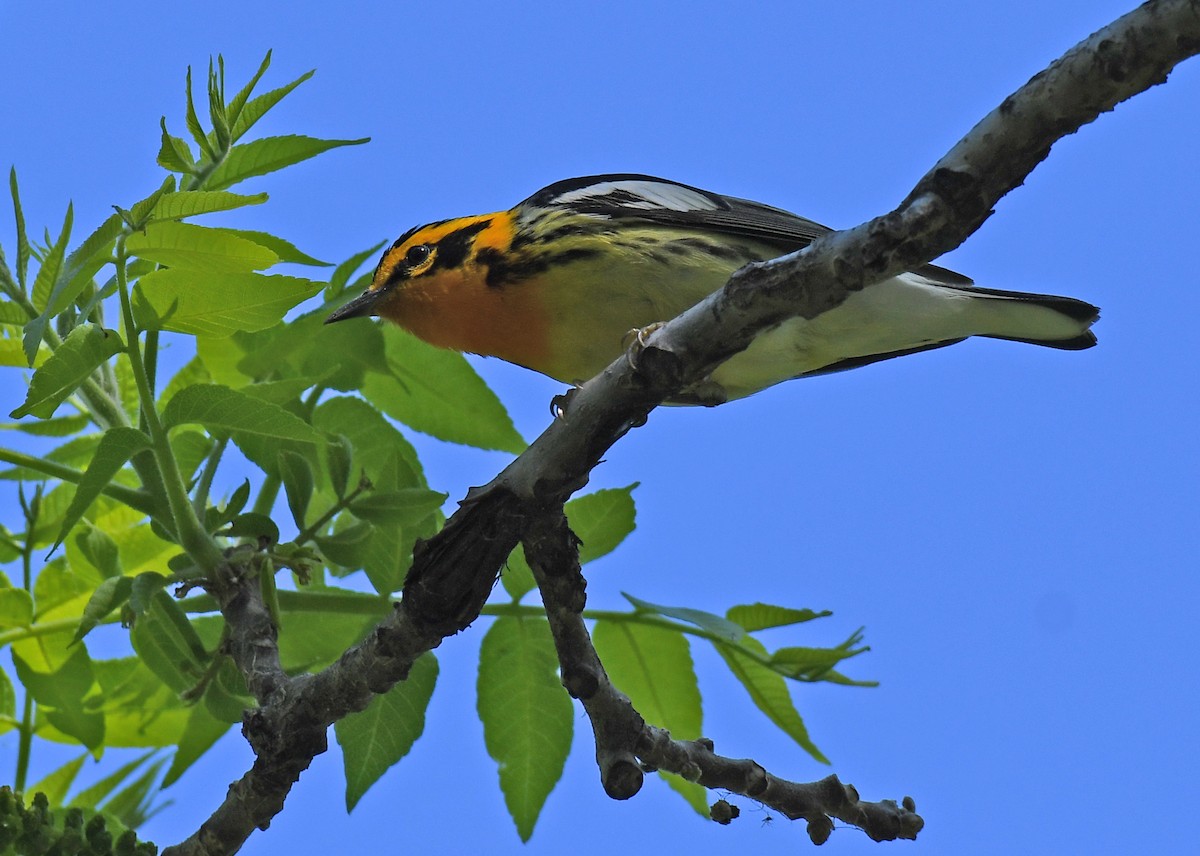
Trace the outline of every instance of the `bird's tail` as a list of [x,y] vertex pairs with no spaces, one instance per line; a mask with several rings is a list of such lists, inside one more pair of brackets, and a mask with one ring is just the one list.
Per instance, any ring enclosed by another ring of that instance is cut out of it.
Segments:
[[1082,300],[1061,296],[1013,292],[971,286],[960,289],[980,301],[974,304],[977,309],[986,309],[986,327],[975,334],[986,337],[1022,342],[1065,350],[1083,350],[1095,345],[1098,341],[1089,328],[1099,317],[1099,308]]

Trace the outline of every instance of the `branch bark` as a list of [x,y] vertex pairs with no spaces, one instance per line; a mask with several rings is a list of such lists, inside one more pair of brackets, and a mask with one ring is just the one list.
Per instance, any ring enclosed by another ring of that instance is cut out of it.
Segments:
[[[994,109],[933,167],[894,211],[849,230],[828,235],[798,253],[743,268],[720,290],[651,335],[635,366],[624,356],[571,395],[564,414],[489,485],[470,494],[443,530],[416,553],[399,607],[370,636],[321,673],[272,683],[263,707],[248,714],[243,729],[258,755],[252,769],[232,787],[221,806],[190,839],[164,852],[171,854],[226,854],[235,852],[255,828],[265,828],[280,809],[293,782],[324,747],[326,727],[404,678],[415,659],[476,619],[510,550],[583,484],[606,451],[664,400],[705,377],[718,363],[745,348],[755,335],[791,317],[815,317],[867,285],[917,267],[957,247],[985,221],[1000,198],[1023,181],[1057,141],[1132,96],[1164,81],[1174,65],[1200,52],[1200,0],[1152,0],[1081,42]],[[910,804],[865,803],[833,777],[805,786],[776,779],[756,764],[717,757],[707,742],[682,743],[647,725],[599,680],[589,703],[605,787],[613,796],[632,795],[641,781],[635,758],[670,769],[697,771],[700,782],[746,793],[791,816],[808,818],[810,835],[816,842],[831,816],[887,837],[912,837],[921,825]],[[236,609],[227,609],[232,651],[260,653],[261,630],[247,630]],[[579,675],[563,675],[577,693],[588,694]],[[556,611],[574,607],[566,597]],[[245,669],[249,655],[237,658]]]

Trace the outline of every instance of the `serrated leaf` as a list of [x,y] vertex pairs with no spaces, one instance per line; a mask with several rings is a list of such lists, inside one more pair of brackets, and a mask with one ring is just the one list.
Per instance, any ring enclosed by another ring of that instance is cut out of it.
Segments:
[[135,651],[143,663],[161,680],[177,694],[193,688],[205,672],[209,659],[199,638],[179,606],[169,595],[160,590],[153,595],[150,607],[136,622],[131,633],[131,640]]
[[5,670],[0,669],[0,735],[16,727],[16,699],[15,690]]
[[388,374],[369,372],[363,386],[363,395],[383,412],[414,429],[446,441],[487,449],[500,450],[518,454],[526,447],[502,404],[461,354],[429,345],[396,327],[383,327]]
[[122,576],[107,578],[96,588],[84,609],[80,624],[72,640],[73,643],[81,640],[105,619],[113,610],[118,608],[128,600],[133,586],[133,578]]
[[720,643],[713,644],[734,675],[742,684],[757,707],[776,725],[817,760],[826,764],[830,763],[810,739],[806,728],[793,702],[785,680],[781,675],[742,652],[738,647],[750,649],[765,655],[765,648],[755,638],[747,636],[737,646]]
[[218,231],[251,241],[273,252],[277,256],[279,263],[288,263],[326,267],[331,266],[331,263],[320,260],[300,250],[292,243],[282,238],[262,231],[212,227]]
[[[245,100],[264,69],[260,69],[247,87],[235,97],[235,103],[237,98],[242,98],[244,106],[237,112],[231,130],[232,137],[235,141],[241,137],[267,112],[284,97],[301,84],[311,78],[315,72],[311,70],[285,85],[250,100]],[[270,53],[264,62],[269,62]]]
[[42,311],[46,309],[54,285],[58,278],[69,240],[73,221],[73,206],[69,204],[60,235],[43,258],[33,285],[31,299],[36,309]]
[[14,649],[12,654],[19,680],[39,704],[60,710],[78,709],[83,698],[93,685],[93,676],[90,658],[85,648],[78,645],[72,648],[70,654],[52,671],[39,671]]
[[153,752],[145,752],[74,796],[67,805],[87,809],[97,809],[100,803],[108,796],[149,759],[153,756]]
[[489,755],[498,763],[501,789],[522,841],[528,841],[548,795],[560,778],[571,743],[573,727],[573,707],[557,676],[557,657],[546,620],[501,617],[494,623],[482,641],[477,686],[479,714]]
[[329,536],[319,536],[314,539],[322,554],[330,561],[345,568],[354,568],[361,567],[374,529],[369,523],[363,522],[338,530]]
[[150,438],[138,429],[130,427],[114,427],[105,432],[101,438],[91,462],[77,486],[72,500],[65,513],[62,524],[51,550],[53,552],[83,515],[91,504],[112,481],[117,473],[135,454],[152,446]]
[[101,807],[104,813],[115,817],[128,828],[137,828],[158,811],[152,807],[152,792],[156,792],[155,783],[165,762],[160,761],[151,765],[136,779],[106,801]]
[[767,629],[792,625],[832,615],[828,610],[818,612],[810,609],[796,609],[757,602],[752,604],[734,606],[727,610],[726,618],[751,632]]
[[213,384],[200,384],[183,389],[170,400],[163,413],[163,421],[168,428],[187,423],[201,424],[214,433],[240,432],[307,443],[320,443],[321,435],[305,422],[282,408],[240,391]]
[[9,182],[15,217],[17,247],[16,266],[17,279],[22,292],[26,292],[28,267],[31,254],[23,211],[20,199],[18,181],[15,166],[11,166]]
[[23,306],[17,303],[9,301],[0,301],[0,324],[4,324],[14,326],[22,326],[30,320],[29,315]]
[[867,646],[858,647],[863,638],[861,628],[836,648],[819,648],[795,646],[781,648],[772,654],[770,662],[774,669],[789,678],[808,681],[826,680],[826,676],[840,662],[870,650]]
[[364,711],[350,714],[335,724],[336,738],[342,749],[346,783],[346,811],[352,811],[361,797],[387,770],[403,758],[423,732],[426,712],[438,675],[438,664],[432,653],[426,653],[414,662],[408,676],[385,693],[376,696]]
[[183,174],[193,174],[195,162],[190,150],[185,141],[180,138],[172,136],[167,129],[165,116],[160,118],[161,138],[160,149],[156,158],[156,162],[165,169]]
[[714,635],[730,642],[737,642],[746,637],[744,628],[720,616],[693,608],[664,606],[645,601],[623,592],[623,596],[640,611],[661,615],[694,624]]
[[87,428],[91,421],[87,415],[78,414],[73,416],[56,417],[36,422],[0,424],[0,430],[17,430],[31,435],[40,436],[62,437],[75,435]]
[[383,241],[365,250],[355,254],[339,264],[330,276],[330,280],[325,292],[326,301],[331,300],[341,294],[346,288],[350,278],[362,265],[366,260],[374,257],[387,242]]
[[222,533],[227,536],[251,538],[269,544],[273,544],[279,541],[279,528],[268,515],[252,512],[236,516]]
[[231,727],[231,723],[221,721],[212,716],[202,705],[196,705],[191,710],[186,727],[183,731],[170,767],[160,786],[165,788],[176,782],[185,771],[217,742]]
[[[416,451],[400,432],[367,402],[357,398],[338,396],[323,401],[313,413],[313,425],[316,429],[346,438],[351,443],[354,478],[361,469],[376,487],[383,489],[406,487],[426,487],[426,481]],[[397,459],[401,466],[396,470],[394,463]]]
[[52,355],[34,374],[24,403],[9,415],[13,418],[20,418],[26,415],[49,418],[58,406],[87,379],[96,368],[125,347],[121,337],[114,331],[90,324],[75,328]]
[[234,97],[228,104],[227,113],[230,123],[231,135],[239,117],[255,87],[270,66],[272,51],[268,50],[255,73],[247,83]]
[[598,620],[592,630],[593,643],[613,684],[629,697],[637,711],[649,722],[669,730],[675,739],[694,740],[701,736],[702,716],[701,699],[687,638],[681,633],[632,621]]
[[29,592],[23,589],[8,587],[0,589],[0,630],[29,626],[33,619],[33,602]]
[[[115,577],[121,575],[121,564],[118,544],[106,532],[88,523],[73,541],[86,561],[106,578]],[[68,546],[68,562],[72,561],[70,549]]]
[[536,581],[526,559],[523,545],[519,544],[510,554],[501,573],[501,582],[506,591],[514,601],[518,601],[527,593],[536,587]]
[[303,161],[337,147],[362,144],[368,142],[369,138],[350,140],[327,140],[298,135],[259,138],[251,142],[233,146],[224,159],[209,176],[206,185],[213,189],[224,189],[249,178],[263,175]]
[[580,563],[584,564],[609,553],[619,545],[635,528],[635,508],[631,493],[639,484],[635,483],[624,488],[599,490],[566,503],[564,509],[571,529],[581,541],[580,552]]
[[210,161],[216,161],[217,156],[207,135],[200,124],[193,98],[191,67],[189,65],[186,76],[186,109],[185,120],[189,131],[205,156]]
[[51,291],[42,315],[47,319],[62,313],[77,298],[100,268],[109,261],[112,246],[125,227],[119,215],[112,214],[73,251],[66,257]]
[[151,272],[141,278],[134,293],[134,311],[139,324],[146,329],[160,329],[200,336],[225,337],[239,331],[255,331],[264,329],[280,322],[288,310],[319,291],[322,284],[296,277],[250,273],[229,273],[214,275],[191,269],[170,269]]
[[304,457],[289,450],[284,450],[279,453],[278,466],[285,490],[289,509],[298,528],[303,530],[305,516],[314,491],[314,479],[311,465]]
[[392,523],[401,524],[414,524],[427,517],[439,508],[449,498],[446,494],[422,488],[407,488],[394,491],[375,492],[354,500],[348,508],[355,516],[377,525]]
[[149,223],[144,231],[129,236],[126,245],[130,253],[165,266],[216,274],[248,272],[267,268],[278,262],[279,258],[274,252],[259,244],[224,230],[168,220]]
[[167,585],[168,579],[160,573],[149,571],[138,574],[133,580],[129,600],[130,607],[136,617],[146,613],[151,607],[155,595]]
[[26,789],[27,794],[44,793],[51,807],[56,808],[63,805],[70,788],[81,769],[84,762],[88,756],[84,753],[69,761]]
[[214,190],[182,190],[173,193],[165,194],[157,201],[151,214],[155,221],[173,220],[261,204],[268,200],[266,192],[246,195]]
[[[147,197],[133,204],[127,212],[117,206],[117,211],[128,227],[136,231],[144,229],[148,223],[153,220],[153,213],[161,199],[166,195],[175,192],[176,188],[174,176],[167,176],[157,189]],[[134,273],[130,272],[129,277],[133,279]]]

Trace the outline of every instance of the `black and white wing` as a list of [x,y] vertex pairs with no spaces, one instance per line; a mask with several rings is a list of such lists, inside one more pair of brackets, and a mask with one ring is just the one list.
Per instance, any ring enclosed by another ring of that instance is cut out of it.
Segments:
[[[784,210],[749,200],[726,196],[665,179],[639,174],[608,174],[566,179],[543,188],[523,202],[521,206],[562,207],[587,214],[612,218],[635,218],[667,225],[698,229],[752,239],[778,247],[781,254],[803,248],[832,229]],[[972,282],[968,277],[929,264],[917,272],[942,284],[965,286]]]

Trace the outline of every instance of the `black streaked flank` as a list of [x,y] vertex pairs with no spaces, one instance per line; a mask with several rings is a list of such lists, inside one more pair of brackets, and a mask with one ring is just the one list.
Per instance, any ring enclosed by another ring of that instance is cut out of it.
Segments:
[[553,268],[600,255],[601,251],[596,249],[576,248],[557,253],[522,254],[502,253],[492,248],[484,248],[477,253],[475,260],[488,268],[485,281],[488,287],[498,288],[524,280]]
[[492,219],[483,219],[475,222],[449,233],[437,243],[437,249],[431,270],[454,268],[461,266],[468,256],[476,235],[489,227],[492,223]]

